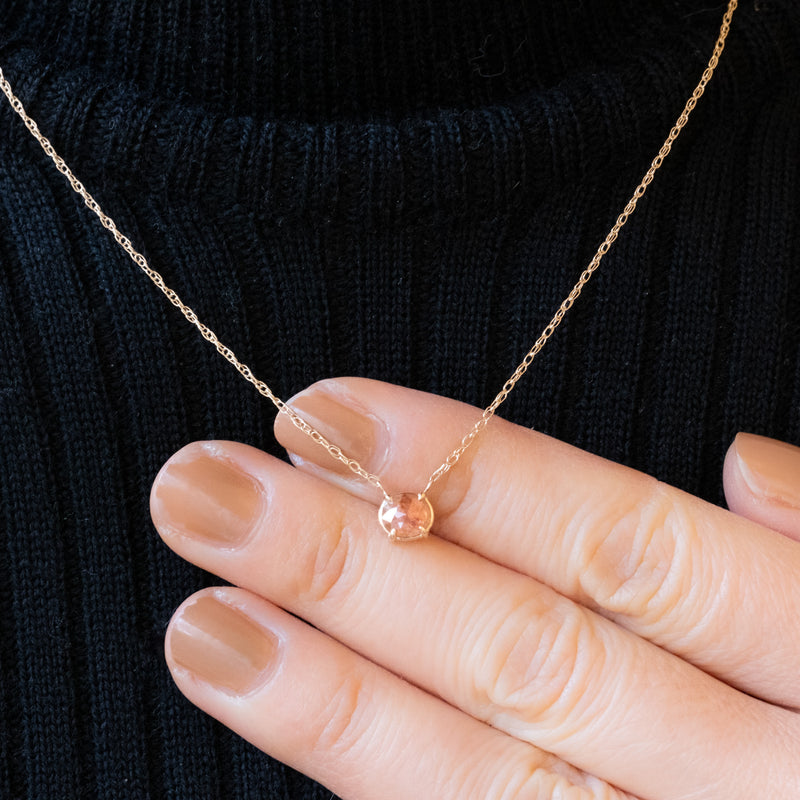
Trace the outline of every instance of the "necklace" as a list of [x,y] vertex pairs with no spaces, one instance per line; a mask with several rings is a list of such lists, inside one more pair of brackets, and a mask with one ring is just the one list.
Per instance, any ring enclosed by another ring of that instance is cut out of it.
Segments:
[[220,342],[215,333],[200,321],[194,311],[182,302],[177,293],[166,285],[161,275],[154,270],[83,186],[27,113],[0,68],[0,86],[12,107],[61,173],[65,175],[73,189],[135,263],[198,330],[202,336],[252,384],[260,394],[270,400],[280,413],[286,414],[295,426],[328,452],[330,456],[346,465],[353,473],[380,490],[383,500],[378,511],[379,524],[391,540],[410,541],[426,537],[433,526],[434,512],[427,495],[436,482],[457,464],[461,456],[485,427],[525,373],[546,342],[551,337],[594,273],[646,191],[703,93],[714,72],[726,41],[733,13],[739,0],[729,0],[712,54],[699,81],[649,168],[611,229],[569,293],[518,366],[458,445],[431,475],[422,491],[390,494],[383,485],[379,476],[368,471],[355,459],[349,456],[302,418],[286,403],[276,396],[266,383],[256,378],[249,367],[238,359],[231,349]]

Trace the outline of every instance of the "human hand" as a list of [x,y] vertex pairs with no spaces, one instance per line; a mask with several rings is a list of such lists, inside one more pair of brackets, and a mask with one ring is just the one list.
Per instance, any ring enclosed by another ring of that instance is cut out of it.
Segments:
[[[371,487],[344,473],[328,455],[279,415],[275,434],[293,455],[296,468],[245,445],[229,442],[194,442],[173,455],[156,478],[151,497],[151,515],[162,537],[179,555],[239,586],[198,591],[175,612],[166,636],[166,656],[175,681],[187,698],[269,754],[303,771],[349,800],[455,800],[637,798],[652,800],[784,799],[800,797],[800,623],[800,528],[800,510],[786,501],[800,497],[798,454],[786,445],[783,482],[777,489],[762,467],[779,462],[750,454],[758,440],[741,436],[726,460],[725,479],[733,514],[634,471],[500,419],[493,420],[454,469],[432,489],[436,536],[410,544],[391,544],[380,529]],[[318,383],[291,402],[300,414],[396,490],[416,490],[477,417],[475,409],[446,399],[359,378]],[[783,536],[751,519],[782,527]]]

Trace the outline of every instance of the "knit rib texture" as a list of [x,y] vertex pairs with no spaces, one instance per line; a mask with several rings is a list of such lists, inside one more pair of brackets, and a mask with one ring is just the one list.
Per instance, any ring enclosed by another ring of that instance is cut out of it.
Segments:
[[[499,3],[495,0],[372,0],[216,1],[0,0],[0,65],[40,127],[102,206],[207,325],[285,399],[321,377],[359,375],[403,384],[484,406],[491,400],[575,282],[646,170],[707,64],[725,7],[723,3],[625,0]],[[275,410],[232,370],[134,266],[67,185],[3,99],[0,118],[0,798],[329,800],[331,793],[264,755],[193,707],[174,688],[163,660],[163,635],[172,611],[193,591],[219,581],[182,561],[161,543],[148,516],[152,478],[170,455],[191,440],[238,439],[282,456],[270,432]],[[746,430],[800,444],[800,7],[795,0],[743,0],[717,73],[669,158],[587,289],[500,413],[720,504],[722,457],[737,431]]]

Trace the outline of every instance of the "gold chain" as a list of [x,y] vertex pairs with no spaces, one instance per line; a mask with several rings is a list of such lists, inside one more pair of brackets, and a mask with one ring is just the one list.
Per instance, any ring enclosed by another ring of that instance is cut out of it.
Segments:
[[[36,123],[27,113],[0,69],[0,87],[19,116],[61,173],[65,175],[74,191],[82,197],[86,206],[97,215],[101,223],[146,275],[217,350],[249,382],[298,428],[354,473],[380,490],[388,502],[391,498],[378,476],[368,471],[355,459],[350,457],[302,418],[287,404],[274,394],[268,385],[254,376],[250,368],[238,359],[230,348],[221,343],[214,332],[200,321],[194,311],[182,301],[175,291],[167,287],[162,277],[133,246],[129,238],[122,234],[57,153],[48,139],[40,132]],[[572,289],[523,359],[481,416],[443,463],[432,473],[421,495],[426,495],[435,482],[452,468],[512,391],[580,294],[641,199],[703,93],[714,72],[726,41],[733,13],[739,0],[729,0],[711,58],[697,85],[648,170],[602,243]]]

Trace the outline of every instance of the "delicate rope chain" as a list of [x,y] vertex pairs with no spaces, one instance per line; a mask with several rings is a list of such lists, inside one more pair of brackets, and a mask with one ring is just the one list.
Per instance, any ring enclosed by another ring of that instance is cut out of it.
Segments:
[[[102,225],[110,231],[116,241],[186,319],[198,329],[201,335],[253,385],[259,393],[270,400],[280,412],[286,414],[294,425],[327,451],[331,456],[346,465],[352,472],[379,489],[386,499],[391,499],[378,476],[364,469],[358,461],[350,457],[297,414],[291,407],[274,394],[268,385],[254,376],[249,366],[240,361],[231,349],[219,341],[215,333],[198,319],[194,311],[181,301],[177,293],[166,285],[162,277],[133,246],[129,238],[120,232],[111,218],[107,215],[54,149],[49,140],[40,132],[36,123],[26,112],[0,68],[0,86],[12,107],[61,173],[65,175],[74,191],[82,197],[86,206],[97,215]],[[426,494],[437,480],[450,470],[503,403],[546,342],[550,338],[589,280],[630,216],[668,154],[712,76],[722,52],[738,0],[729,0],[712,56],[700,80],[647,172],[591,261],[529,351],[478,420],[448,457],[431,475],[422,494]]]
[[311,425],[304,420],[288,405],[273,393],[266,383],[256,378],[249,367],[238,359],[232,350],[221,342],[213,331],[198,319],[194,311],[180,299],[177,293],[166,285],[160,273],[150,267],[145,257],[134,248],[129,238],[120,232],[111,218],[103,212],[99,205],[54,149],[50,141],[40,132],[36,123],[26,112],[20,100],[14,94],[0,67],[0,87],[19,116],[61,173],[65,175],[74,191],[82,197],[86,206],[97,215],[102,225],[110,231],[117,242],[174,306],[178,308],[187,320],[195,326],[203,337],[214,345],[218,352],[232,364],[246,380],[253,384],[257,391],[272,402],[279,411],[288,415],[294,425],[327,450],[331,455],[344,463],[357,475],[380,489],[385,497],[389,496],[377,476],[367,471],[354,459],[347,456]]
[[623,211],[570,292],[541,333],[539,337],[476,423],[462,439],[460,444],[431,475],[423,493],[427,493],[434,483],[454,466],[465,451],[494,415],[498,407],[503,403],[562,320],[598,267],[603,257],[608,251],[649,186],[687,121],[698,100],[702,95],[716,68],[728,34],[733,13],[738,4],[738,0],[730,0],[723,18],[719,34],[712,54],[699,82],[639,185],[635,189]]

